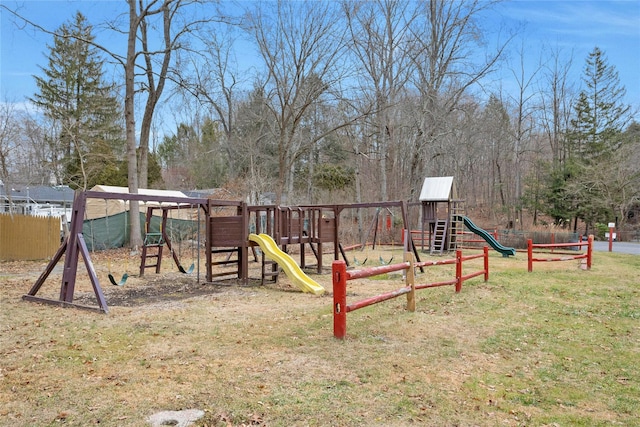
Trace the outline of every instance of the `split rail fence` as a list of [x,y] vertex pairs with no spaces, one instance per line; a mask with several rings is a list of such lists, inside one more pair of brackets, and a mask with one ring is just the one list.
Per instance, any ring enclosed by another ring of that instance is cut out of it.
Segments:
[[[454,259],[415,262],[413,254],[405,251],[405,261],[401,263],[367,268],[358,270],[347,271],[346,261],[340,260],[334,261],[332,265],[333,299],[334,338],[344,339],[346,335],[346,316],[349,312],[407,294],[407,311],[415,311],[415,291],[417,290],[442,286],[454,285],[456,293],[461,291],[463,282],[472,278],[483,275],[486,283],[489,276],[488,247],[485,246],[482,254],[463,256],[462,251],[458,250]],[[392,272],[405,271],[405,286],[396,290],[381,294],[355,302],[347,304],[347,281],[370,277]],[[415,268],[427,267],[437,265],[455,265],[455,277],[449,280],[415,285]],[[478,258],[484,258],[483,269],[463,275],[463,262]]]
[[[590,269],[592,264],[593,242],[593,235],[590,235],[586,242],[561,243],[545,244],[534,244],[530,238],[527,242],[528,264],[528,272],[532,272],[533,268],[533,262],[545,262],[566,261],[582,259],[586,259],[586,268]],[[534,257],[534,255],[539,255],[541,252],[534,253],[534,249],[543,249],[550,250],[552,254],[558,254],[557,249],[562,248],[568,248],[570,249],[583,247],[584,246],[588,247],[587,248],[586,252],[575,254],[566,253],[561,256],[548,258]]]

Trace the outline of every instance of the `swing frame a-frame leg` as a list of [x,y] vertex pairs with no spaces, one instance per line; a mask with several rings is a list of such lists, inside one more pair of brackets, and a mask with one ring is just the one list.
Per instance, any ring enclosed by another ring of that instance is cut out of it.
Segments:
[[[82,234],[82,230],[86,199],[85,193],[78,193],[74,199],[72,220],[70,233],[49,263],[44,271],[27,294],[23,295],[24,300],[62,306],[69,306],[108,313],[108,307],[97,277],[86,243]],[[84,306],[73,302],[79,256],[81,255],[88,273],[99,307]],[[38,292],[59,261],[65,253],[62,282],[58,300],[35,296]]]

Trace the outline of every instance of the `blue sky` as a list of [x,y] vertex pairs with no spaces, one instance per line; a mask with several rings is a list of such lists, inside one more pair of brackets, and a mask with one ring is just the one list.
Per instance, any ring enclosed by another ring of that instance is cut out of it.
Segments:
[[523,24],[523,46],[531,55],[528,59],[530,65],[540,59],[540,46],[545,45],[553,49],[560,49],[564,53],[573,57],[572,68],[577,82],[582,73],[587,56],[597,45],[605,54],[609,65],[613,65],[618,72],[621,84],[625,86],[627,93],[626,101],[634,106],[636,110],[640,108],[640,0],[623,0],[617,1],[601,0],[597,1],[567,0],[558,1],[546,0],[531,1],[527,0],[514,0],[500,5],[499,10],[507,22]]
[[[640,109],[640,0],[607,1],[559,0],[515,0],[502,3],[485,24],[497,30],[502,25],[521,28],[523,36],[516,41],[517,46],[523,45],[526,57],[526,66],[532,72],[540,60],[542,46],[561,50],[564,55],[573,57],[573,74],[577,83],[588,54],[596,46],[603,50],[610,64],[616,67],[622,84],[627,88],[626,102],[632,105],[636,110]],[[15,26],[15,18],[0,8],[0,101],[19,103],[36,91],[33,75],[40,74],[40,67],[46,66],[47,45],[52,43],[52,37],[27,27],[22,29]],[[18,9],[23,16],[49,30],[54,30],[71,19],[77,10],[81,11],[95,27],[96,42],[109,46],[115,43],[113,34],[98,24],[114,19],[126,10],[125,0],[93,0],[89,1],[55,0],[26,0],[18,1],[0,0],[1,3],[12,9]],[[505,89],[510,86],[509,73],[503,71]],[[124,52],[124,41],[118,42],[118,51]]]

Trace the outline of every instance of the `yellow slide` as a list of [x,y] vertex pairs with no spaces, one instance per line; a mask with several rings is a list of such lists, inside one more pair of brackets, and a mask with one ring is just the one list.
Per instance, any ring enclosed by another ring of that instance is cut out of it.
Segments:
[[249,240],[258,244],[267,257],[276,262],[281,266],[287,275],[302,291],[319,295],[323,294],[325,290],[323,287],[310,278],[303,272],[295,261],[287,254],[280,249],[275,242],[269,235],[265,234],[255,235],[257,234],[249,234]]

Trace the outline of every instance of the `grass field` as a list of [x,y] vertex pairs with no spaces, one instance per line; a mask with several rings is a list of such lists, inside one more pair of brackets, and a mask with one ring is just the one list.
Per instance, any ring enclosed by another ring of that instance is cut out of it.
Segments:
[[[163,274],[163,286],[174,285],[161,296],[157,290],[161,286],[152,273],[145,279],[133,278],[122,288],[103,285],[111,311],[108,315],[21,301],[46,263],[0,263],[0,426],[144,426],[153,412],[198,408],[206,412],[197,426],[612,426],[640,426],[640,257],[596,252],[591,271],[580,270],[578,261],[535,264],[533,273],[527,273],[526,254],[507,259],[493,252],[490,259],[490,279],[485,283],[480,276],[465,283],[461,293],[455,294],[452,286],[418,291],[416,312],[406,312],[404,296],[348,314],[346,340],[333,339],[331,296],[313,296],[296,291],[283,276],[276,286],[198,285],[198,292],[193,291],[194,278],[172,273]],[[348,302],[403,286],[402,277],[391,275],[378,280],[357,280],[349,283]],[[416,278],[419,283],[453,276],[453,266],[430,267]],[[57,298],[59,279],[52,278],[42,290]],[[330,291],[331,274],[311,276]],[[132,296],[128,304],[114,305],[110,302],[128,291]],[[369,257],[388,259],[393,252],[386,249]],[[95,261],[98,267],[106,265],[104,259]]]

